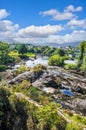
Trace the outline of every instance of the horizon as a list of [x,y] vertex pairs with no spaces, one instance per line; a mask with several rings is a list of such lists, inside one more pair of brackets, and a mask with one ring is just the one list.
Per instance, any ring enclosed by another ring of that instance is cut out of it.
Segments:
[[86,5],[86,1],[84,0],[75,0],[77,1],[71,0],[65,0],[56,1],[58,0],[51,1],[53,0],[42,1],[36,0],[38,1],[33,0],[29,1],[23,1],[25,0],[20,1],[14,0],[16,1],[7,0],[9,1],[4,0],[0,0],[0,41],[3,41],[11,43],[18,43],[16,42],[23,43],[28,43],[36,45],[40,45],[59,46],[67,46],[72,44],[76,46],[80,41],[86,40],[86,13],[85,15],[86,10],[85,5]]

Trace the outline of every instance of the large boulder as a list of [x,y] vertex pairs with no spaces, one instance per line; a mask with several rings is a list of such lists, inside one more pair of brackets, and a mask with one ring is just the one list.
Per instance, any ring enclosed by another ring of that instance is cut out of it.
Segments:
[[86,98],[82,99],[78,98],[75,98],[72,102],[72,104],[75,110],[77,111],[81,111],[83,115],[86,115]]
[[54,88],[58,88],[59,86],[59,85],[56,81],[56,79],[54,75],[50,75],[49,73],[45,72],[44,74],[43,72],[43,76],[42,74],[39,79],[32,83],[33,86],[38,88],[43,89],[43,87],[49,87],[52,88],[50,87]]
[[36,72],[35,73],[32,69],[31,71],[22,73],[23,74],[20,74],[16,77],[9,81],[9,84],[14,84],[22,82],[24,80],[29,80],[30,82],[34,82],[36,80],[40,77],[40,74],[41,76],[43,72],[42,71]]

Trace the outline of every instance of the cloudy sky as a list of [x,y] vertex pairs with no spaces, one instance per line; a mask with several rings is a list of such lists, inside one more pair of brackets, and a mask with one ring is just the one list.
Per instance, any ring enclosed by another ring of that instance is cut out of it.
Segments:
[[13,42],[31,43],[34,44],[44,44],[48,43],[49,44],[62,44],[74,42],[78,42],[84,40],[86,40],[86,0],[0,0],[0,41],[4,41],[12,43]]

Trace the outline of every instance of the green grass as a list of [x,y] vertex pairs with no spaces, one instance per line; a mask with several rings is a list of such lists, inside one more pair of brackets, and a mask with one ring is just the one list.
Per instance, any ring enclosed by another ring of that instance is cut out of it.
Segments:
[[19,55],[18,51],[10,51],[9,54],[9,56],[14,57],[15,56],[19,56]]
[[32,53],[28,53],[25,55],[31,58],[34,58],[35,56],[36,55]]
[[[21,55],[17,52],[19,51],[10,51],[9,54],[9,56],[14,57]],[[35,54],[31,53],[26,53],[25,55],[29,57],[34,58],[35,56]]]
[[77,69],[77,65],[75,64],[65,64],[64,68],[67,69],[73,69],[73,70]]
[[73,122],[77,124],[81,124],[79,125],[84,126],[86,127],[86,118],[80,115],[74,113],[69,110],[68,111],[66,110],[67,111],[63,112],[65,116]]

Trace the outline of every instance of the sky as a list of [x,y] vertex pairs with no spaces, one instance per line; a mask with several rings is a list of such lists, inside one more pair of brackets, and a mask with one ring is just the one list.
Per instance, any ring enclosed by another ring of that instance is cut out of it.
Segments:
[[58,44],[63,44],[70,43],[74,42],[74,43],[86,40],[86,0],[0,0],[0,41],[3,41],[11,43],[25,43],[38,44],[42,45],[41,44],[47,45],[45,44],[53,44],[51,45]]

